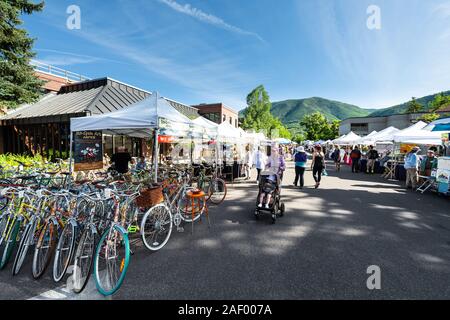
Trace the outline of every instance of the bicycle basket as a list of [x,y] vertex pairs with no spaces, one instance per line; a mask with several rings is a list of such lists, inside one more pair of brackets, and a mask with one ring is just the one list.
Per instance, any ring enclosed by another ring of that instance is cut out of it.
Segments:
[[154,206],[164,201],[164,199],[162,191],[162,186],[156,186],[144,190],[140,192],[140,196],[136,198],[136,203],[138,207],[145,208],[149,208]]

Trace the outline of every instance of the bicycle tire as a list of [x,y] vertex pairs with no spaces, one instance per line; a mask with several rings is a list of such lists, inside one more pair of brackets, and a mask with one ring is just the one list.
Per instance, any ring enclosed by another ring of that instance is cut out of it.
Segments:
[[[65,275],[72,259],[74,253],[77,228],[75,224],[68,222],[64,228],[59,238],[58,243],[56,247],[55,256],[53,262],[53,280],[57,283],[61,281]],[[67,244],[70,246],[67,248],[60,248],[67,242],[64,241],[68,240]],[[68,251],[67,256],[64,256],[61,252]],[[63,259],[63,261],[60,260]]]
[[21,221],[22,220],[16,219],[14,223],[11,228],[11,230],[8,236],[5,240],[5,246],[0,263],[0,270],[2,270],[5,268],[9,261],[15,246],[20,229]]
[[[127,233],[118,225],[114,225],[106,230],[98,243],[94,260],[94,276],[97,288],[100,293],[105,296],[109,296],[114,294],[119,289],[123,282],[128,268],[130,257],[130,245]],[[101,276],[100,278],[99,261],[103,247],[103,243],[106,239],[106,248],[108,251],[112,242],[117,246],[117,240],[115,241],[107,238],[110,236],[110,231],[112,227],[114,230],[111,234],[115,232],[119,233],[123,239],[119,241],[124,243],[125,257],[122,259],[120,267],[121,271],[121,275],[120,276],[112,288],[105,289]]]
[[[42,229],[38,239],[34,252],[32,267],[32,274],[34,279],[38,279],[43,276],[47,268],[50,263],[52,257],[56,246],[57,231],[57,227],[52,221],[48,221]],[[42,259],[39,258],[42,254],[44,255]],[[44,252],[43,254],[43,249],[49,249]],[[43,245],[48,243],[48,247]],[[40,261],[37,260],[40,259]]]
[[[225,181],[223,179],[217,178],[218,179],[214,179],[213,183],[210,184],[211,188],[211,194],[208,200],[212,203],[216,205],[220,205],[225,200],[227,193],[227,185]],[[216,190],[218,189],[217,185],[219,184],[222,184],[223,191],[223,195],[216,197],[215,198],[214,194],[218,195],[217,194]]]
[[[173,226],[173,217],[171,212],[167,206],[163,204],[159,204],[149,209],[145,214],[142,220],[141,225],[141,237],[144,244],[150,251],[158,251],[164,247],[167,243],[170,238],[172,232]],[[147,240],[146,235],[149,227],[154,227],[156,233],[160,233],[159,231],[164,228],[165,225],[168,225],[168,233],[163,237],[163,241],[158,241],[153,237],[151,242]],[[148,220],[154,218],[159,220],[151,221],[147,225]],[[158,211],[162,209],[162,212]]]
[[[74,261],[74,266],[73,283],[72,291],[78,294],[82,292],[85,288],[89,280],[92,273],[93,264],[95,251],[97,244],[97,233],[91,228],[86,228],[83,232],[76,250]],[[85,262],[86,259],[81,259],[85,257],[89,259],[86,265],[87,265],[87,271],[84,278],[82,274],[79,281],[77,271],[79,270],[83,270],[83,266],[81,262]],[[85,252],[85,243],[87,240],[92,239],[92,244],[90,252]]]
[[33,217],[31,221],[27,225],[22,235],[16,255],[14,261],[12,269],[12,275],[14,276],[19,273],[24,261],[32,240],[36,231],[37,223],[37,218]]

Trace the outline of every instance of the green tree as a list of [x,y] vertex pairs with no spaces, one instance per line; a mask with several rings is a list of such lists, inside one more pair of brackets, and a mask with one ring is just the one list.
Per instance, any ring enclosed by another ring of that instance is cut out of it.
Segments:
[[301,143],[306,140],[307,140],[303,134],[301,133],[297,133],[297,135],[296,133],[292,139],[294,142]]
[[416,113],[423,111],[423,105],[422,105],[417,101],[415,97],[412,97],[412,99],[408,104],[408,106],[406,112],[407,114]]
[[430,113],[428,113],[419,118],[419,120],[421,120],[425,122],[430,123],[440,118],[440,115],[434,112]]
[[314,140],[312,141],[322,140],[335,139],[338,135],[340,122],[337,120],[329,122],[325,116],[319,112],[317,112],[307,115],[306,114],[300,122],[300,124],[304,129],[305,135],[307,140]]
[[42,10],[44,6],[44,2],[37,3],[27,0],[0,0],[0,106],[14,107],[20,104],[34,102],[40,97],[42,82],[34,74],[34,70],[30,63],[30,59],[36,55],[32,50],[34,39],[30,38],[26,30],[19,28],[22,25],[21,14],[31,14]]
[[326,118],[322,113],[317,112],[304,116],[300,122],[300,124],[304,129],[306,136],[307,140],[312,140],[316,141],[321,139],[324,133],[328,131],[328,123]]
[[432,113],[436,112],[445,107],[449,105],[450,105],[450,95],[446,95],[443,93],[439,93],[441,94],[436,95],[434,99],[434,100],[429,103],[429,109]]
[[270,112],[271,104],[269,96],[263,85],[260,85],[251,92],[247,97],[247,104],[248,106],[244,112],[244,119],[242,123],[242,128],[246,130],[251,129],[256,131],[263,130],[268,131],[271,126],[273,121],[273,117]]
[[279,119],[274,117],[271,113],[271,104],[269,95],[262,84],[251,92],[247,97],[247,107],[244,112],[244,118],[242,122],[242,128],[246,130],[252,129],[258,132],[259,131],[263,130],[268,136],[270,138],[277,133],[277,138],[280,137],[289,139],[291,138],[291,134],[287,128],[283,126],[283,125]]

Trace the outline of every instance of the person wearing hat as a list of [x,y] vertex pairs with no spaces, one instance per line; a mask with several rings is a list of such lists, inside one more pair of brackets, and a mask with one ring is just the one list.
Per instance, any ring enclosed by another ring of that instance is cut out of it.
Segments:
[[404,168],[406,169],[406,186],[407,190],[411,185],[412,190],[415,190],[417,186],[418,180],[418,172],[419,168],[420,160],[419,156],[417,154],[420,150],[420,148],[416,146],[406,155],[405,160]]
[[428,177],[431,176],[431,171],[432,173],[433,169],[437,169],[437,158],[435,155],[435,151],[431,149],[427,151],[427,155],[422,161],[420,167],[420,174]]
[[302,189],[304,186],[304,175],[307,165],[307,154],[303,146],[298,146],[297,151],[294,156],[295,166],[295,178],[294,185],[296,188],[299,181],[300,179],[300,188]]

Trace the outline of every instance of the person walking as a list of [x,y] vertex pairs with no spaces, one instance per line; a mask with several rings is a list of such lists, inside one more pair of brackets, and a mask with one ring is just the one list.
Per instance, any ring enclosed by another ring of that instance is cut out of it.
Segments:
[[336,144],[335,149],[332,154],[331,157],[335,164],[336,170],[338,172],[340,171],[342,158],[341,157],[341,151],[338,145],[337,146]]
[[306,169],[307,163],[308,157],[307,159],[307,154],[303,146],[297,147],[297,151],[294,156],[295,166],[295,178],[294,185],[296,188],[299,181],[300,179],[300,188],[301,190],[304,186],[304,174]]
[[256,154],[255,152],[254,162],[257,172],[257,177],[256,181],[258,185],[259,184],[259,180],[262,169],[263,171],[264,169],[265,171],[267,159],[266,161],[266,155],[262,152],[261,147],[258,147]]
[[355,148],[351,151],[350,156],[350,157],[352,161],[352,172],[355,173],[359,173],[361,156],[362,156],[361,152],[358,147],[359,146],[355,146]]
[[316,183],[315,186],[316,190],[320,185],[321,181],[322,173],[325,168],[325,159],[321,146],[316,146],[314,150],[312,162],[311,167],[313,173],[313,177]]
[[369,150],[367,154],[367,160],[368,158],[367,165],[367,173],[369,173],[373,174],[374,172],[375,165],[376,161],[379,157],[378,151],[374,149],[373,145],[369,146]]
[[419,157],[417,154],[420,150],[420,148],[416,146],[406,155],[405,160],[404,168],[406,169],[406,189],[409,189],[410,185],[413,191],[414,190],[415,190],[417,186],[418,180],[418,172],[420,161]]
[[246,180],[248,180],[252,177],[250,177],[251,173],[251,169],[253,165],[253,156],[250,150],[250,146],[247,145],[246,148],[246,152],[244,162],[246,178]]
[[286,166],[284,156],[281,148],[279,149],[276,147],[272,147],[272,150],[271,155],[267,164],[267,169],[272,168],[279,176],[281,181],[283,180],[284,170],[285,172]]

